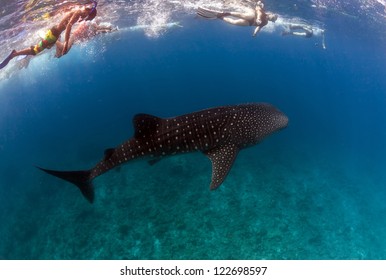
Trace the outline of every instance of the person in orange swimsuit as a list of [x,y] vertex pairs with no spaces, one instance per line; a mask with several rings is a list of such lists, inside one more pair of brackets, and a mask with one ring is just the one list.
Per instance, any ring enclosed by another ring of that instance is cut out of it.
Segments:
[[74,24],[80,21],[88,21],[94,19],[97,13],[96,6],[97,8],[97,2],[95,1],[88,2],[90,3],[79,5],[75,5],[74,8],[67,12],[61,22],[48,30],[45,35],[39,43],[34,46],[18,51],[14,50],[11,53],[0,65],[0,69],[4,68],[12,59],[18,56],[27,55],[35,55],[41,52],[45,49],[49,49],[56,44],[59,38],[63,31],[65,31],[65,37],[64,42],[61,53],[63,55],[67,53],[69,49],[70,40],[71,34],[71,29]]

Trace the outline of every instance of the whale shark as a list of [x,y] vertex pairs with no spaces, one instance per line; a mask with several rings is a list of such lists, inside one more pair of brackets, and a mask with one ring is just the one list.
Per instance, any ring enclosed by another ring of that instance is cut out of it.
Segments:
[[210,159],[212,164],[212,174],[210,186],[210,190],[214,190],[222,184],[230,170],[240,150],[254,145],[260,142],[269,135],[288,126],[288,117],[272,105],[265,103],[250,103],[237,105],[217,107],[169,118],[162,118],[147,114],[138,114],[133,117],[134,136],[115,148],[106,149],[102,160],[89,170],[73,171],[58,171],[37,167],[47,173],[72,183],[78,187],[83,195],[92,204],[94,200],[93,179],[116,167],[133,160],[147,157],[150,162],[154,163],[167,156],[191,152],[200,151]]

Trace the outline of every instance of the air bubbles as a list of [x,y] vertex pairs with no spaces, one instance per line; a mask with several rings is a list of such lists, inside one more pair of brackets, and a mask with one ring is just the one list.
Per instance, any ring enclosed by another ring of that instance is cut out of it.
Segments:
[[157,38],[165,32],[165,27],[170,20],[171,16],[171,11],[168,5],[168,1],[148,0],[143,3],[143,7],[138,17],[137,22],[138,26],[145,26],[144,31],[146,35],[153,38]]

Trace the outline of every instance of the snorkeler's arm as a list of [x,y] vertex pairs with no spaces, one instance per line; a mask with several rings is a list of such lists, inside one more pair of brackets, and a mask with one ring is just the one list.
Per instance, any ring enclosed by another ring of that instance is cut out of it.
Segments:
[[80,11],[79,13],[78,11],[73,14],[66,27],[65,33],[65,37],[63,50],[62,55],[66,54],[68,52],[70,36],[71,35],[71,31],[73,24],[74,24],[79,20],[80,16]]
[[256,34],[260,31],[261,27],[262,26],[257,26],[254,31],[252,36],[256,36]]
[[257,26],[260,26],[262,24],[263,20],[263,16],[265,16],[265,13],[263,13],[262,9],[257,9],[256,14],[256,19],[255,21]]

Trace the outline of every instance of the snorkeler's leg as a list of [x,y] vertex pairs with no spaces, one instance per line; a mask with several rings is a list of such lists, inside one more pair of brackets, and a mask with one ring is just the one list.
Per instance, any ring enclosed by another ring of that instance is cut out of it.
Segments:
[[252,9],[252,11],[244,12],[243,13],[239,12],[229,12],[228,15],[249,21],[250,20],[254,19],[255,17],[255,13]]
[[20,51],[13,50],[10,54],[0,65],[0,69],[4,68],[14,57],[25,55],[35,55],[34,48],[35,47],[29,47],[31,48],[27,48]]
[[18,51],[17,50],[14,56],[14,57],[24,55],[36,55],[34,48],[36,47],[32,46],[31,47]]
[[[56,42],[56,52],[55,57],[58,58],[59,58],[64,55],[63,52],[64,47],[64,43],[63,43],[58,40]],[[69,41],[67,52],[70,50],[74,42],[74,39],[71,37]]]
[[226,22],[234,25],[243,26],[247,26],[249,25],[249,21],[248,21],[244,19],[237,19],[230,17],[223,17],[222,20]]
[[56,58],[60,58],[62,55],[63,50],[64,46],[64,44],[58,40],[56,42],[56,51],[55,56]]
[[322,31],[322,45],[323,49],[326,49],[325,38],[325,33],[326,32]]
[[288,26],[290,30],[302,29],[303,27],[303,26],[299,24],[295,24],[291,23],[292,24],[288,24],[290,25]]

